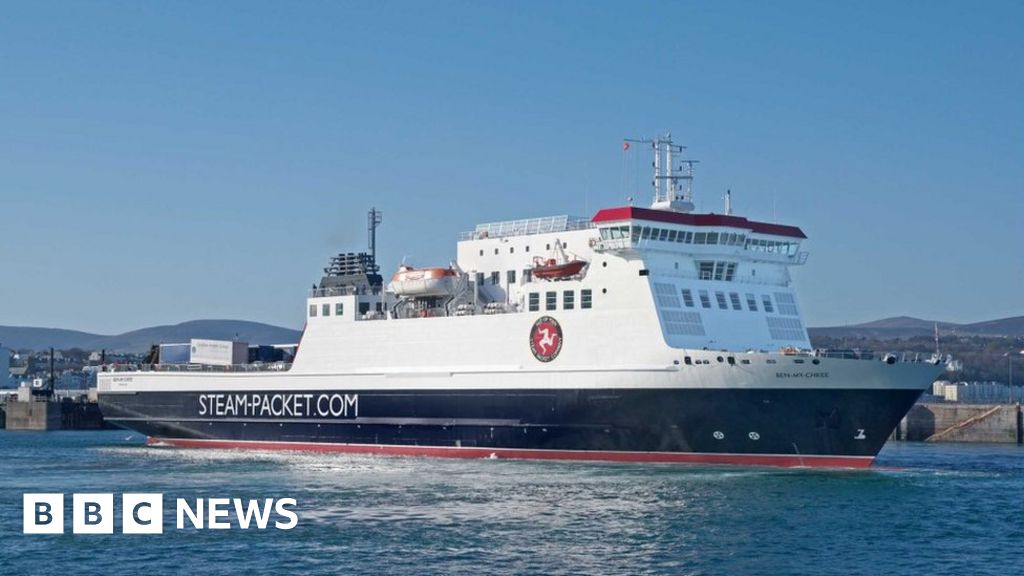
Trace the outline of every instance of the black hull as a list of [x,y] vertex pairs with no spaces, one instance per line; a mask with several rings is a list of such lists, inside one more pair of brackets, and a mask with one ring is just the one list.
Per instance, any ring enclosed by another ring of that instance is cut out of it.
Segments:
[[[277,447],[300,446],[307,449],[351,446],[347,451],[476,456],[489,450],[512,457],[575,457],[585,459],[701,461],[672,455],[736,455],[775,458],[786,465],[815,465],[869,465],[892,431],[922,392],[911,390],[681,389],[578,389],[574,390],[436,390],[409,391],[196,393],[192,392],[162,392],[100,395],[101,408],[107,421],[149,436],[182,445]],[[736,459],[704,458],[708,462],[769,463],[757,458]]]

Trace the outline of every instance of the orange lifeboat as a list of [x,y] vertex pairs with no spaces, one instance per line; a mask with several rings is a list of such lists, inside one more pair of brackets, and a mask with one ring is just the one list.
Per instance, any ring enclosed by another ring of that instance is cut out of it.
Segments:
[[392,278],[389,288],[396,296],[415,297],[427,297],[448,296],[454,294],[457,286],[458,271],[452,268],[437,267],[418,269],[402,264]]
[[586,265],[586,261],[577,259],[559,263],[553,258],[544,259],[538,257],[534,259],[534,267],[532,273],[534,277],[547,280],[569,278],[578,275]]

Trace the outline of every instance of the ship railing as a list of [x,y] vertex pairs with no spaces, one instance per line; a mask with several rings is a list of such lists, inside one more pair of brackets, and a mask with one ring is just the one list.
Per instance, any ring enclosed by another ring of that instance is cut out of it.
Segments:
[[288,362],[271,362],[265,363],[255,362],[257,363],[226,365],[184,364],[121,364],[104,366],[102,372],[233,372],[281,372],[290,370],[292,364]]
[[812,355],[819,357],[848,359],[871,360],[878,360],[888,363],[929,363],[934,364],[944,361],[942,357],[934,353],[924,353],[911,351],[879,353],[871,350],[849,349],[817,349],[812,352]]
[[314,288],[310,290],[310,297],[327,297],[336,296],[359,295],[380,295],[382,288],[347,286],[340,287]]
[[459,241],[480,239],[530,235],[592,228],[592,224],[589,218],[564,215],[479,224],[474,230],[460,233]]

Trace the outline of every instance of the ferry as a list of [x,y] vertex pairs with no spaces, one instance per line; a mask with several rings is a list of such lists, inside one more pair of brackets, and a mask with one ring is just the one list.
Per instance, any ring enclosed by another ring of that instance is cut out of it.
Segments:
[[304,303],[305,326],[292,363],[269,367],[152,364],[132,371],[103,371],[98,376],[98,399],[106,421],[148,436],[150,444],[182,447],[301,450],[411,456],[577,460],[860,468],[869,467],[899,421],[945,367],[940,359],[851,351],[812,350],[790,270],[807,262],[804,231],[795,226],[753,220],[733,214],[728,198],[723,213],[696,213],[693,198],[693,162],[668,135],[625,143],[648,148],[654,156],[653,201],[649,207],[623,206],[600,209],[590,217],[551,216],[481,224],[459,236],[455,261],[418,269],[403,262],[386,284],[376,261],[377,210],[369,213],[370,251],[334,255]]

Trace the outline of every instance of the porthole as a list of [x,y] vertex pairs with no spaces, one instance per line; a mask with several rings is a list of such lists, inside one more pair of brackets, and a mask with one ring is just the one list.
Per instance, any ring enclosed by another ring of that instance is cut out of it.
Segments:
[[716,358],[719,363],[723,362],[724,360],[722,356],[719,356]]
[[607,267],[607,262],[605,261],[606,262],[602,262],[602,267]]
[[812,360],[812,362],[815,366],[816,365],[820,364],[820,359],[815,358],[815,359]]
[[760,436],[758,432],[753,431],[748,433],[748,437],[752,440],[756,441],[759,440]]
[[607,294],[607,290],[606,288],[602,288],[602,294]]
[[716,440],[720,440],[724,439],[725,436],[723,432],[717,430],[713,432],[713,436]]

